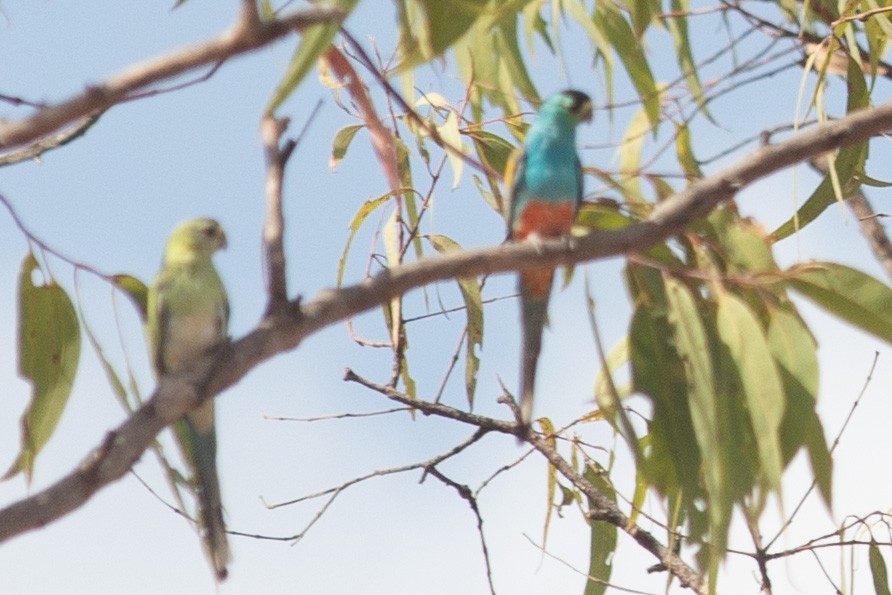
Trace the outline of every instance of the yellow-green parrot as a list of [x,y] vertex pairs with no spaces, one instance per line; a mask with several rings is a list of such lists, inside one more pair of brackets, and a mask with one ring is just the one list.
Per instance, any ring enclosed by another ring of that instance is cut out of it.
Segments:
[[[158,376],[176,373],[212,351],[226,341],[229,310],[226,291],[212,262],[212,256],[218,250],[226,247],[226,237],[220,224],[212,219],[195,219],[183,222],[174,230],[167,243],[161,269],[149,290],[147,305],[147,330],[154,367]],[[210,398],[175,424],[175,434],[197,489],[199,525],[205,550],[218,580],[226,579],[230,553],[225,530],[216,462],[216,436],[214,424],[214,400]]]

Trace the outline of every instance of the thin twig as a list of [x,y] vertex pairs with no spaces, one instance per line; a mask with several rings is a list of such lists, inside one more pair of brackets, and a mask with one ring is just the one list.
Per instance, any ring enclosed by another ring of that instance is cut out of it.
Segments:
[[426,473],[430,474],[446,485],[455,489],[461,498],[467,501],[477,520],[477,528],[480,539],[483,557],[486,569],[486,574],[490,592],[495,595],[495,588],[492,579],[492,570],[485,535],[483,529],[483,519],[478,506],[476,498],[474,494],[467,485],[460,484],[442,474],[434,465],[426,469]]
[[385,410],[365,413],[345,413],[311,417],[300,418],[283,416],[274,416],[264,415],[264,419],[275,421],[288,421],[310,423],[320,421],[371,417],[391,414],[399,412],[412,411],[411,407],[398,407]]

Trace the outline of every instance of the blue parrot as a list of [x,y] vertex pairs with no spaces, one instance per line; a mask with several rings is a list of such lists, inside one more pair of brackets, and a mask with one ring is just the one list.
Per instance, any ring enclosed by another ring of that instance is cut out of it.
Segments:
[[[592,119],[593,105],[589,96],[577,90],[566,90],[552,96],[542,104],[537,118],[527,131],[523,149],[515,163],[505,170],[509,185],[507,222],[509,239],[518,241],[528,239],[532,241],[568,236],[581,202],[583,193],[582,167],[576,150],[576,129],[579,124]],[[518,278],[523,336],[521,365],[520,410],[524,432],[528,431],[532,416],[536,372],[549,298],[553,283],[554,266],[536,266],[521,268]]]

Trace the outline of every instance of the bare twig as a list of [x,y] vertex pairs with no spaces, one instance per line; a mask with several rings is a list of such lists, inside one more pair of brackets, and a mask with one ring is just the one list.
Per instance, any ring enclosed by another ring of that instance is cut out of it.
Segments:
[[335,414],[311,417],[299,418],[283,416],[273,416],[265,415],[264,419],[275,421],[288,421],[308,423],[323,421],[358,418],[372,417],[413,410],[409,407],[398,407],[385,410],[365,413],[347,413]]
[[[690,588],[703,595],[709,591],[704,578],[686,563],[674,552],[660,543],[652,534],[631,523],[629,518],[614,503],[560,455],[547,437],[542,437],[529,431],[524,438],[551,463],[553,467],[591,500],[591,520],[606,522],[627,533],[645,549],[658,558],[669,572],[678,578],[682,586]],[[391,387],[373,383],[348,370],[345,379],[358,382],[396,402],[413,405],[421,412],[460,421],[477,426],[479,431],[496,431],[516,434],[521,426],[519,421],[510,423],[479,415],[472,414],[437,403],[412,398],[395,390]],[[513,401],[508,401],[515,413],[517,408]]]
[[496,591],[492,579],[492,571],[484,532],[483,531],[483,519],[478,506],[476,498],[474,494],[467,485],[460,484],[442,474],[434,465],[426,469],[426,473],[430,474],[446,485],[455,489],[461,498],[467,501],[477,520],[477,528],[480,539],[488,583],[491,593],[495,595]]
[[268,508],[272,509],[292,505],[326,496],[330,496],[300,532],[289,537],[276,537],[271,539],[279,540],[298,541],[304,537],[329,509],[339,495],[351,487],[373,478],[402,473],[414,470],[422,469],[426,473],[436,465],[460,453],[473,444],[479,441],[488,431],[483,429],[478,429],[472,436],[447,451],[428,460],[396,467],[376,470],[365,475],[353,478],[337,486],[313,493],[288,501],[272,504],[265,503]]

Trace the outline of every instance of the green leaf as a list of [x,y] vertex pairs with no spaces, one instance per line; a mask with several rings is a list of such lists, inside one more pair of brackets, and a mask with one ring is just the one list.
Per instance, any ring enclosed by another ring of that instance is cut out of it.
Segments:
[[[277,87],[265,111],[269,115],[274,113],[294,91],[314,66],[321,55],[327,50],[340,27],[339,22],[316,25],[308,28],[303,32],[299,43],[283,78]],[[336,7],[346,14],[351,13],[359,0],[335,0],[325,4]],[[317,7],[323,4],[317,2]]]
[[147,308],[148,288],[145,283],[135,277],[125,274],[118,274],[111,277],[112,283],[126,294],[135,305],[143,323],[145,323],[147,318]]
[[472,128],[467,131],[467,135],[473,140],[478,155],[483,163],[497,172],[504,174],[508,160],[515,148],[513,144],[504,138],[482,129],[483,128]]
[[80,354],[80,331],[76,311],[66,292],[51,279],[41,286],[34,285],[33,276],[38,267],[36,259],[30,252],[23,261],[19,283],[19,331],[18,342],[20,375],[32,383],[32,394],[28,407],[22,418],[21,450],[16,460],[2,479],[8,479],[23,471],[30,484],[37,455],[53,434],[67,403],[75,376]]
[[[783,387],[766,338],[759,320],[742,299],[722,289],[717,295],[717,330],[719,339],[726,347],[736,368],[744,394],[758,452],[763,485],[767,490],[779,490],[783,459],[781,451],[779,430],[783,418],[785,406]],[[738,424],[743,420],[733,420]]]
[[[628,395],[628,391],[619,391],[612,380],[612,375],[619,368],[630,361],[630,349],[628,337],[623,337],[611,350],[607,355],[604,362],[600,366],[594,382],[595,401],[604,412],[612,417],[618,404],[616,401]],[[618,394],[614,395],[614,389]]]
[[[460,277],[456,279],[466,308],[467,320],[466,330],[467,334],[466,345],[466,371],[465,378],[466,390],[469,406],[473,409],[474,397],[477,381],[477,372],[479,368],[479,357],[476,353],[476,348],[482,348],[483,340],[484,323],[482,301],[479,283],[475,277]],[[461,246],[449,237],[441,235],[434,234],[428,237],[436,250],[442,254],[447,254],[461,250]]]
[[[459,121],[458,116],[455,111],[450,110],[445,122],[441,125],[436,126],[437,131],[444,142],[454,149],[458,149],[464,153],[468,151],[463,143],[459,129]],[[463,158],[451,150],[447,150],[446,154],[453,171],[453,178],[452,189],[458,188],[460,182],[464,164]]]
[[778,367],[786,398],[786,408],[780,431],[785,466],[789,463],[801,446],[805,446],[809,453],[812,470],[825,503],[830,507],[832,500],[832,459],[826,443],[824,431],[815,409],[817,400],[819,375],[816,341],[791,304],[783,307],[771,307],[767,311],[769,317],[767,334],[769,347]]
[[621,212],[618,204],[598,203],[589,203],[582,204],[576,218],[575,223],[591,229],[604,230],[610,231],[624,228],[636,222],[636,219]]
[[[546,510],[545,517],[543,523],[543,548],[547,543],[549,529],[552,517],[556,508],[554,504],[558,487],[560,487],[558,481],[558,473],[554,465],[548,464],[546,469],[547,473]],[[537,420],[545,439],[552,448],[557,448],[557,439],[555,429],[549,418],[542,417]]]
[[[606,591],[612,570],[612,561],[617,543],[617,527],[605,521],[593,519],[589,521],[591,527],[590,554],[588,576],[599,580],[587,580],[584,595],[602,595]],[[597,489],[615,504],[616,496],[614,488],[608,478],[606,469],[596,462],[592,462],[585,470],[584,477]],[[590,512],[596,512],[601,509],[592,500],[588,498],[588,507]]]
[[515,148],[510,142],[503,138],[479,128],[471,128],[466,133],[473,141],[478,157],[482,163],[501,175],[500,176],[490,175],[486,176],[490,191],[491,200],[484,195],[488,202],[499,214],[504,212],[502,206],[504,202],[501,185],[504,177],[509,159]]
[[876,542],[872,538],[869,548],[869,563],[876,595],[891,595],[888,579],[887,569],[881,552]]
[[639,110],[632,118],[625,132],[624,138],[619,150],[619,170],[621,174],[621,191],[626,201],[633,204],[639,204],[644,202],[640,184],[641,158],[648,125],[648,116],[644,110]]
[[494,31],[497,51],[500,64],[510,76],[513,87],[524,97],[529,100],[534,101],[539,100],[539,94],[528,71],[524,57],[518,42],[517,33],[518,13],[513,10],[503,10],[502,16],[498,21]]
[[713,228],[712,240],[721,246],[726,271],[733,274],[748,274],[754,272],[770,272],[778,269],[773,257],[770,244],[763,229],[755,222],[749,219],[741,218],[734,208],[725,206],[716,209],[707,217],[707,221]]
[[603,77],[606,95],[605,100],[606,105],[612,105],[614,100],[613,87],[614,58],[606,32],[602,30],[600,19],[595,11],[591,16],[587,11],[584,3],[577,0],[570,0],[564,3],[564,9],[580,26],[586,33],[593,44],[597,47],[596,58],[603,60],[603,65],[601,75]]
[[691,142],[690,130],[687,125],[676,124],[676,146],[678,161],[687,177],[695,179],[703,176],[699,166],[699,163],[693,153]]
[[694,58],[689,39],[686,13],[689,12],[689,0],[672,0],[671,5],[674,15],[664,20],[671,34],[676,51],[677,60],[689,90],[705,116],[712,121],[712,117],[707,108],[707,104],[699,78],[699,69]]
[[424,8],[425,18],[422,30],[422,42],[425,51],[423,55],[426,60],[439,56],[465,34],[485,9],[485,3],[472,2],[468,0],[419,0],[420,5]]
[[349,226],[349,235],[340,259],[339,260],[337,272],[337,287],[342,286],[344,272],[350,247],[355,236],[368,216],[393,196],[389,192],[379,197],[365,202],[354,216]]
[[[801,229],[814,220],[829,206],[835,202],[844,200],[848,194],[856,190],[858,186],[860,173],[864,171],[864,167],[868,154],[868,144],[866,141],[840,149],[836,156],[829,160],[830,171],[818,187],[799,209],[794,216],[771,233],[771,241],[777,241],[786,237]],[[860,66],[850,58],[847,81],[849,91],[847,109],[848,113],[862,109],[869,105],[869,95]]]
[[642,467],[647,478],[662,494],[667,495],[682,490],[691,497],[698,489],[700,474],[700,452],[695,438],[687,396],[687,388],[681,361],[675,347],[672,330],[664,314],[666,297],[659,294],[664,285],[657,286],[652,278],[660,279],[659,274],[650,269],[630,265],[629,276],[636,278],[638,290],[636,300],[639,304],[634,313],[629,332],[630,358],[634,388],[651,399],[653,403],[653,415],[649,427],[647,456]]
[[668,309],[667,313],[677,351],[684,370],[688,403],[693,431],[700,452],[703,482],[707,496],[707,507],[713,547],[709,548],[708,566],[712,575],[725,548],[732,501],[725,470],[726,448],[721,422],[721,403],[717,402],[719,391],[715,383],[715,374],[709,337],[701,315],[702,305],[698,303],[690,289],[683,282],[664,274]]
[[349,125],[340,129],[336,134],[333,141],[332,152],[329,161],[329,168],[334,171],[340,162],[345,156],[351,142],[358,131],[365,127],[362,125]]
[[892,289],[876,279],[860,271],[836,263],[811,263],[795,266],[788,270],[785,279],[786,284],[810,299],[829,312],[859,328],[892,344]]
[[[828,174],[798,210],[795,215],[775,229],[769,236],[771,241],[775,242],[785,238],[800,230],[813,221],[828,207],[836,202],[837,196],[834,190],[833,175]],[[835,169],[835,175],[848,189],[854,190],[845,183],[851,179],[855,169],[862,169],[867,156],[866,149],[866,144],[857,144],[841,149],[833,161]]]
[[660,120],[660,99],[656,84],[643,48],[640,42],[616,5],[611,2],[598,2],[596,12],[596,23],[599,17],[603,28],[607,37],[619,56],[625,67],[627,72],[641,99],[652,130],[656,134]]

